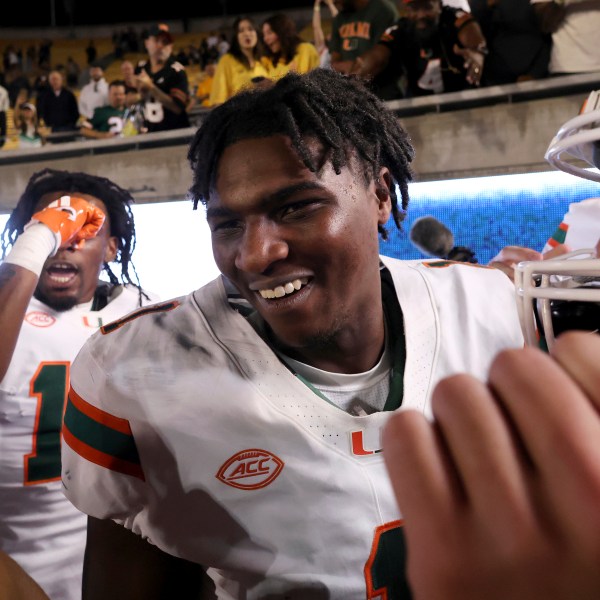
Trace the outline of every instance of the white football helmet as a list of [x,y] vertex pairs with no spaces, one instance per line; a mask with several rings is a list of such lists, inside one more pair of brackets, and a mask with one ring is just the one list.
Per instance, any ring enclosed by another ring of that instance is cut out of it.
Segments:
[[[520,263],[515,270],[515,282],[519,315],[526,343],[533,345],[545,345],[551,349],[557,335],[564,331],[574,329],[600,332],[600,241],[595,249],[581,249],[550,260]],[[580,115],[566,122],[560,129],[549,145],[545,158],[553,166],[568,173],[591,180],[600,182],[600,91],[593,91],[582,107]],[[588,201],[588,214],[586,220],[588,239],[600,240],[600,227],[595,236],[594,223],[600,221],[600,215],[593,214],[599,210],[596,202]],[[592,169],[567,162],[563,154],[586,162]]]
[[[600,182],[600,90],[591,92],[583,106],[580,115],[569,120],[561,127],[551,142],[544,157],[553,167],[574,175],[595,181]],[[566,161],[563,152],[573,158],[585,161],[592,169],[581,167]]]
[[543,261],[523,262],[515,268],[515,282],[518,311],[526,343],[530,345],[546,345],[550,349],[554,343],[555,337],[564,331],[575,329],[599,333],[600,329],[600,262],[594,249],[584,249]]

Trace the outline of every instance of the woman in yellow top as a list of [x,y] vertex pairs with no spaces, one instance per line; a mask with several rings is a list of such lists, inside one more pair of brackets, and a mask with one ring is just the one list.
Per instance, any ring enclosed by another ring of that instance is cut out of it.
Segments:
[[265,20],[262,25],[262,34],[270,77],[274,79],[281,77],[291,71],[299,73],[305,73],[319,66],[319,58],[317,50],[313,44],[303,42],[297,33],[294,21],[285,14],[276,14]]
[[238,17],[233,24],[233,33],[229,51],[220,58],[215,73],[209,100],[211,107],[224,102],[243,88],[250,86],[256,81],[269,77],[265,64],[261,61],[262,55],[262,45],[259,41],[257,31],[252,21],[247,17]]

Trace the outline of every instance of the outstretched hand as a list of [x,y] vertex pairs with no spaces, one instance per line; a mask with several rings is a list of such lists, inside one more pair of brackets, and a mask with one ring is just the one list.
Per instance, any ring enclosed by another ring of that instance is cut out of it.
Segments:
[[517,264],[524,261],[534,261],[545,260],[558,257],[570,251],[566,245],[560,244],[543,254],[532,249],[520,246],[507,246],[501,249],[499,253],[487,264],[502,271],[514,282],[514,269]]
[[454,376],[440,383],[433,394],[433,424],[413,410],[393,414],[384,433],[384,455],[404,521],[409,554],[408,575],[415,599],[442,600],[560,600],[600,598],[600,510],[600,366],[600,335],[571,332],[562,336],[554,346],[551,357],[533,348],[505,351],[493,362],[487,385],[467,375]]
[[46,207],[33,215],[31,220],[26,227],[38,222],[44,224],[54,233],[56,240],[54,254],[60,248],[68,247],[73,245],[78,248],[82,247],[85,240],[95,237],[105,221],[105,214],[97,207],[81,198],[70,196],[64,196],[52,202]]
[[463,48],[455,44],[453,49],[455,54],[459,55],[465,60],[463,65],[466,70],[466,80],[469,84],[477,86],[481,85],[481,80],[483,72],[484,60],[484,55],[476,50],[468,48]]

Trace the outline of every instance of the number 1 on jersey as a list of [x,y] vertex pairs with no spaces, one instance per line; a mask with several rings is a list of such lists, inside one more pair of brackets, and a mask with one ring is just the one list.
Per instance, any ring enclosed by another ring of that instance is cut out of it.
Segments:
[[32,452],[24,456],[24,485],[32,485],[61,479],[61,426],[66,403],[69,375],[70,362],[41,362],[30,383],[30,395],[38,399],[34,429],[32,437]]
[[371,553],[364,568],[367,592],[367,600],[408,600],[412,597],[406,576],[406,547],[404,535],[402,529],[402,520],[398,520],[376,527]]

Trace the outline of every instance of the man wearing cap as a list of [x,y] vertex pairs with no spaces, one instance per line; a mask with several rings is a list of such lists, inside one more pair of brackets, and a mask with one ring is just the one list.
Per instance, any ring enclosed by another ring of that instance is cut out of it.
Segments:
[[144,108],[145,124],[149,132],[175,129],[189,126],[189,122],[185,108],[189,99],[188,82],[184,67],[172,57],[173,45],[173,39],[166,25],[160,24],[151,27],[145,40],[145,46],[150,60],[140,62],[135,70],[138,89],[141,95]]
[[402,15],[395,25],[386,30],[377,44],[355,61],[351,72],[368,77],[375,77],[388,67],[396,68],[397,77],[403,77],[405,81],[404,95],[410,97],[436,93],[457,91],[480,85],[487,48],[485,39],[477,22],[471,14],[462,10],[443,5],[441,0],[401,0]]

